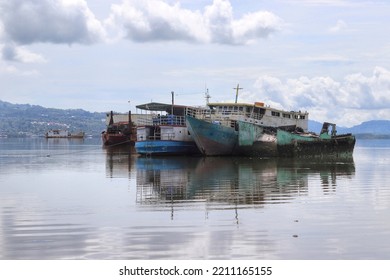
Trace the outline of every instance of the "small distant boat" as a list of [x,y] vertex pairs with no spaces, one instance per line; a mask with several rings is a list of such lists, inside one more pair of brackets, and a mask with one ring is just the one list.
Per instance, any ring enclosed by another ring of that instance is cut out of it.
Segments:
[[85,137],[85,133],[84,132],[72,133],[67,130],[56,129],[52,129],[45,133],[45,138],[83,138]]
[[126,121],[120,121],[114,122],[114,116],[119,116],[123,118],[124,114],[113,115],[115,114],[111,110],[110,115],[106,116],[110,118],[106,130],[101,133],[102,141],[104,146],[114,146],[119,145],[130,144],[134,145],[135,140],[136,136],[135,137],[136,131],[135,126],[132,121],[132,116],[130,111],[127,116],[124,116],[129,119]]
[[193,139],[188,131],[185,120],[185,113],[188,107],[185,106],[152,102],[150,103],[136,106],[137,109],[145,110],[146,114],[138,118],[137,133],[136,131],[137,138],[135,145],[136,152],[141,155],[185,155],[198,154],[200,153]]

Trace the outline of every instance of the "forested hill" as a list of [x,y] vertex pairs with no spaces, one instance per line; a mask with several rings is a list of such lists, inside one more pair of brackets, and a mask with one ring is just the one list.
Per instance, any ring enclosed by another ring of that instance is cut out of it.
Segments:
[[17,136],[42,136],[50,129],[66,129],[71,132],[84,131],[88,135],[98,136],[105,128],[105,113],[93,113],[79,109],[70,109],[66,110],[47,108],[41,106],[25,104],[14,104],[7,102],[0,101],[0,135]]

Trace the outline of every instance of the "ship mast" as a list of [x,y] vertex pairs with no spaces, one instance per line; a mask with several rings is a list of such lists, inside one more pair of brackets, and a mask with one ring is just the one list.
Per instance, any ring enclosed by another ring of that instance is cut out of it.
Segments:
[[174,91],[171,91],[172,99],[171,114],[172,116],[174,113]]
[[236,88],[232,88],[236,90],[236,94],[235,103],[237,103],[238,99],[238,93],[240,89],[244,89],[242,88],[240,88],[239,85],[238,83]]
[[209,93],[209,91],[207,87],[205,94],[206,104],[210,103],[209,102],[209,100],[211,97]]

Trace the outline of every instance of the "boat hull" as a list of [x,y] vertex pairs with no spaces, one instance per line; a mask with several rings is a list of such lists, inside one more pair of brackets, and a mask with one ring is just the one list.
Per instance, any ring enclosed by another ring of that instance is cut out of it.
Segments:
[[102,132],[102,141],[104,145],[105,146],[109,146],[127,144],[134,144],[134,142],[132,142],[129,135],[117,134],[113,134],[104,132],[103,134]]
[[77,139],[82,139],[86,136],[82,135],[72,135],[68,136],[45,136],[45,138],[50,139],[57,139],[61,138],[74,139],[72,138]]
[[194,141],[182,141],[160,140],[152,140],[150,141],[136,141],[135,146],[136,153],[143,155],[186,155],[199,154],[199,151]]
[[66,130],[60,130],[54,129],[56,130],[51,130],[47,132],[46,131],[45,138],[75,138],[82,139],[85,137],[85,133],[83,132],[75,133],[71,133]]
[[278,153],[280,157],[295,157],[304,158],[308,157],[313,158],[345,158],[352,157],[354,148],[356,141],[355,137],[351,134],[341,135],[324,138],[320,135],[319,137],[308,136],[304,136],[277,129]]
[[309,133],[299,133],[280,128],[268,127],[246,122],[239,121],[239,142],[238,149],[242,155],[248,156],[265,157],[274,157],[317,158],[348,158],[352,156],[356,140],[354,136],[350,134],[340,135],[329,135],[327,132],[320,135]]
[[239,130],[239,137],[238,144],[240,153],[247,156],[266,157],[273,157],[278,155],[277,143],[276,132],[276,128],[257,125],[256,124],[240,121],[238,122]]
[[219,124],[213,123],[187,116],[186,118],[186,122],[188,129],[196,144],[202,154],[208,156],[213,156],[232,155],[236,154],[236,148],[238,141],[238,131],[235,130],[235,128],[223,126]]

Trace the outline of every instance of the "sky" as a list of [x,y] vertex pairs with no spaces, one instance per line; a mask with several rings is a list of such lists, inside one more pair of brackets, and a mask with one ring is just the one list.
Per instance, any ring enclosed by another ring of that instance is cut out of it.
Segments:
[[29,104],[62,109],[82,109],[94,112],[106,112],[112,110],[119,112],[136,111],[135,106],[150,102],[170,103],[173,91],[175,103],[183,105],[206,105],[205,93],[208,89],[212,102],[234,101],[237,83],[242,88],[239,92],[239,102],[263,102],[278,109],[308,111],[310,120],[327,121],[350,127],[365,121],[390,118],[390,1],[382,0],[257,0],[141,0],[0,0],[0,100],[20,104]]

